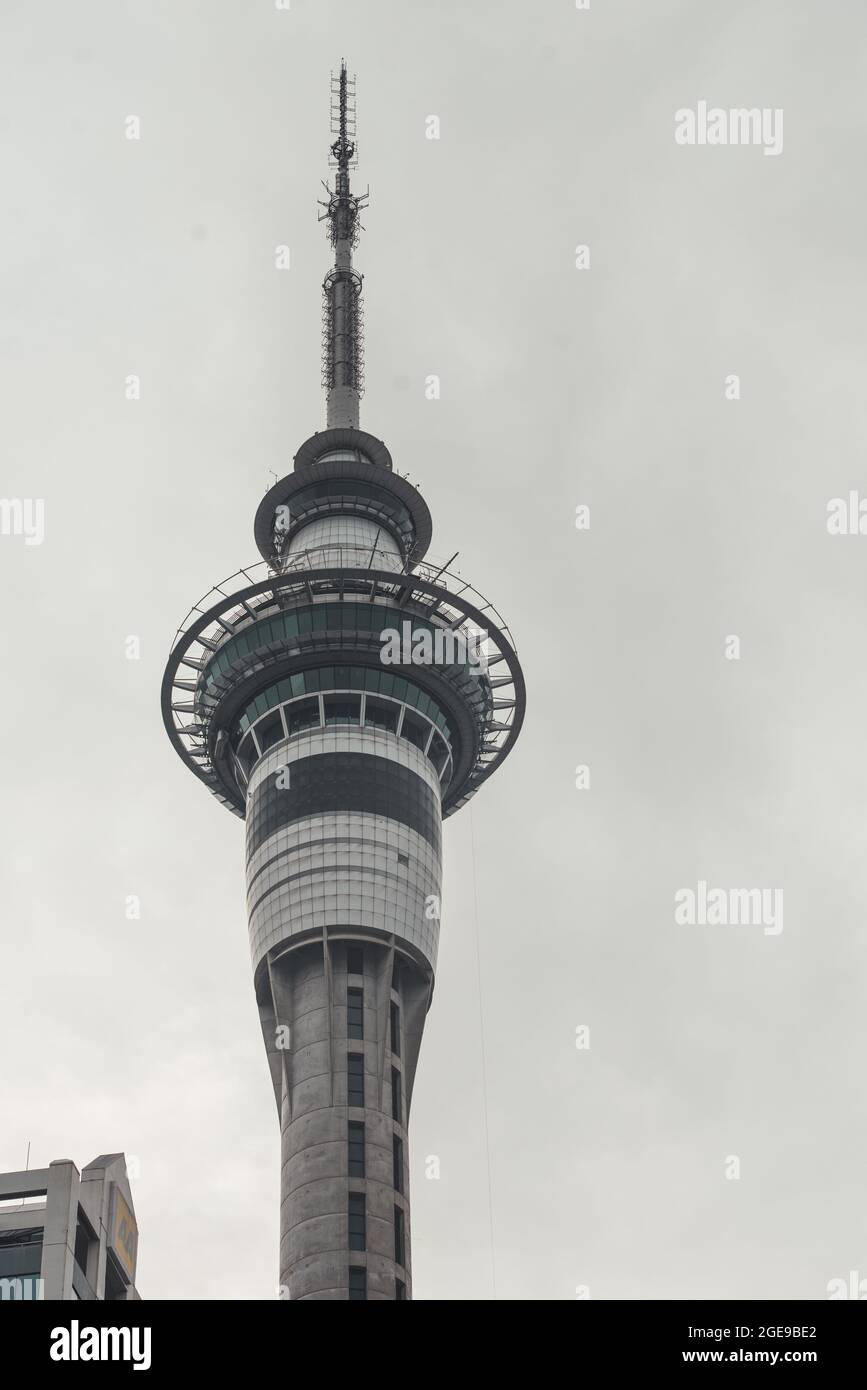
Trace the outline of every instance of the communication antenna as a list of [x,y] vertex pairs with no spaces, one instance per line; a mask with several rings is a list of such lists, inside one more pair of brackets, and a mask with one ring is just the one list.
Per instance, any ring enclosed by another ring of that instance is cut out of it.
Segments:
[[364,365],[362,276],[352,268],[352,253],[362,228],[359,213],[367,205],[369,193],[356,195],[351,192],[350,170],[357,166],[355,77],[348,77],[345,62],[341,62],[339,74],[331,76],[331,142],[328,165],[335,170],[334,187],[323,182],[328,200],[320,200],[320,221],[327,221],[327,232],[334,251],[334,265],[323,281],[322,381],[326,394],[327,427],[359,427],[359,401],[364,391]]

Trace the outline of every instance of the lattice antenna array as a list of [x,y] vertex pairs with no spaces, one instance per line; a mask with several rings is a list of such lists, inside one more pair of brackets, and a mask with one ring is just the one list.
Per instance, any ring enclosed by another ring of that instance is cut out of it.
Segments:
[[355,79],[348,76],[345,63],[341,63],[339,74],[331,78],[330,130],[333,137],[329,152],[329,166],[335,170],[334,185],[324,184],[328,200],[320,200],[320,221],[327,221],[328,236],[335,253],[334,265],[323,281],[322,378],[326,396],[327,424],[329,428],[359,426],[359,403],[364,391],[364,362],[362,276],[352,267],[352,251],[356,247],[361,227],[360,212],[367,205],[369,193],[354,195],[351,190],[350,172],[357,164]]

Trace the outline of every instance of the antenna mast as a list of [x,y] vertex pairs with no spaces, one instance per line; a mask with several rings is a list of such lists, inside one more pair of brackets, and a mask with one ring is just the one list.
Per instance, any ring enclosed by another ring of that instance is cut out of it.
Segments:
[[347,76],[346,64],[342,60],[339,75],[331,77],[331,133],[334,138],[330,147],[329,166],[335,170],[334,187],[324,184],[328,199],[320,202],[320,221],[327,220],[329,238],[335,254],[334,265],[323,281],[323,359],[322,380],[326,393],[327,427],[359,427],[359,404],[364,388],[363,315],[362,276],[352,268],[352,250],[356,246],[361,225],[358,213],[367,205],[368,193],[353,195],[350,188],[350,169],[357,167],[355,79]]

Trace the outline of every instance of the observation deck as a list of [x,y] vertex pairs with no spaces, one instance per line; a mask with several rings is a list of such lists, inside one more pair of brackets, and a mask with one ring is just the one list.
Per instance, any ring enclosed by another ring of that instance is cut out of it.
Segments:
[[[443,817],[462,807],[508,755],[520,730],[525,708],[525,684],[510,631],[496,609],[461,576],[429,560],[404,573],[388,568],[394,553],[385,549],[328,544],[295,552],[278,562],[261,561],[230,576],[200,598],[178,627],[160,692],[164,724],[178,755],[220,801],[243,818],[249,767],[279,738],[336,721],[352,723],[381,717],[413,742],[425,734],[425,751],[436,754],[435,766],[443,782]],[[478,673],[457,665],[403,663],[383,666],[381,632],[409,620],[413,630],[458,634],[483,657]],[[337,696],[359,696],[356,705]]]

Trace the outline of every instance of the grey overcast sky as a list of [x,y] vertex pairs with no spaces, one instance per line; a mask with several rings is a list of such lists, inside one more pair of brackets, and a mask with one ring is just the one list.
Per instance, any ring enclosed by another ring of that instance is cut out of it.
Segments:
[[[142,1297],[248,1299],[276,1296],[280,1137],[252,991],[243,894],[243,829],[180,764],[161,728],[158,685],[176,625],[201,594],[256,556],[251,523],[259,498],[325,416],[319,382],[320,288],[330,253],[315,207],[327,169],[329,77],[343,55],[358,76],[359,182],[372,192],[357,262],[365,275],[367,384],[361,420],[423,491],[434,515],[433,557],[448,558],[507,618],[529,686],[525,730],[503,770],[445,829],[444,909],[437,985],[416,1081],[411,1128],[415,1297],[572,1300],[581,1286],[594,1298],[825,1297],[829,1279],[867,1270],[864,1067],[867,972],[865,537],[828,534],[828,500],[867,490],[864,372],[867,10],[861,0],[594,0],[584,13],[570,0],[295,0],[283,11],[270,0],[3,0],[0,39],[2,496],[45,499],[44,544],[0,535],[3,606],[0,1171],[69,1156],[80,1166],[107,1150],[131,1155]],[[699,104],[783,110],[784,149],[676,144],[675,111]],[[784,930],[675,923],[674,894],[698,885],[784,890]],[[141,377],[141,400],[124,399],[127,375]],[[441,400],[425,399],[428,375],[441,377]],[[291,269],[274,268],[279,244],[291,247]],[[590,530],[575,529],[577,505],[590,506]],[[140,117],[141,139],[124,138],[127,116]]]

